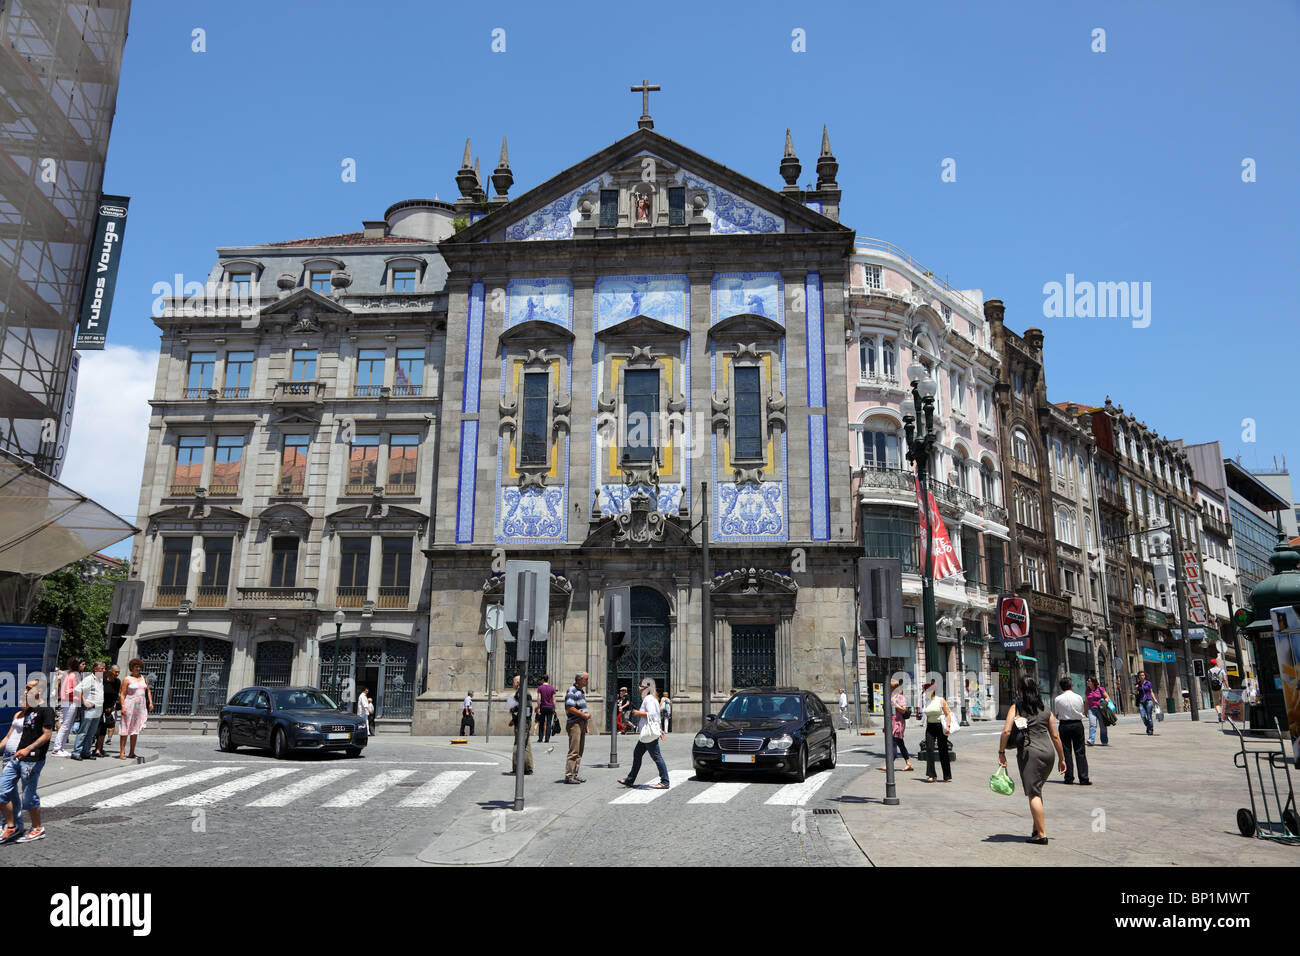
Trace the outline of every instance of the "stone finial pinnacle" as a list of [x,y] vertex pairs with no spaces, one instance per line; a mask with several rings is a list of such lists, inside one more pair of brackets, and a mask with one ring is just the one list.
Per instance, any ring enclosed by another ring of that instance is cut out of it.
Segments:
[[828,134],[828,127],[824,125],[822,138],[820,155],[824,157],[831,157],[833,156]]
[[462,168],[467,169],[471,167],[471,150],[470,139],[467,138],[464,149],[462,161]]
[[491,178],[496,191],[497,197],[494,202],[506,200],[508,190],[513,183],[513,175],[509,167],[506,137],[503,137],[498,167],[493,171]]
[[502,144],[499,158],[498,167],[501,168],[509,168],[508,154],[506,137],[503,136]]
[[817,176],[817,189],[836,189],[837,185],[835,180],[838,169],[838,164],[831,151],[827,126],[824,126],[822,139],[821,150],[816,166]]
[[785,182],[784,192],[798,192],[797,182],[802,169],[801,165],[795,153],[790,129],[787,127],[785,140],[784,153],[779,165],[779,173]]
[[476,180],[477,181],[481,182],[480,165],[478,157],[474,157],[473,164],[473,173]]

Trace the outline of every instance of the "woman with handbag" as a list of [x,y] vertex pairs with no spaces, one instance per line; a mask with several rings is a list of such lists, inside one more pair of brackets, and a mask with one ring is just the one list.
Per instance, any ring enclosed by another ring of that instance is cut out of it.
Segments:
[[1108,746],[1108,723],[1103,714],[1102,709],[1111,710],[1110,697],[1105,689],[1101,685],[1095,675],[1089,675],[1087,679],[1086,700],[1088,709],[1089,723],[1088,746],[1094,745],[1099,725],[1102,746]]
[[638,718],[638,742],[634,750],[632,765],[629,775],[617,782],[627,787],[634,787],[644,754],[648,751],[659,772],[660,778],[650,789],[669,789],[669,773],[660,748],[660,741],[667,738],[662,730],[660,713],[655,684],[652,679],[644,678],[639,686],[642,710],[630,710],[630,715]]
[[998,760],[1001,767],[1006,767],[1006,749],[1010,746],[1017,746],[1017,760],[1024,791],[1029,800],[1034,829],[1028,843],[1046,846],[1045,813],[1042,797],[1042,787],[1051,774],[1054,752],[1061,774],[1067,772],[1064,751],[1053,716],[1044,705],[1036,681],[1023,675],[1019,682],[1019,699],[1010,707],[1000,739]]
[[[901,691],[901,681],[897,679],[891,679],[891,703],[892,707],[891,730],[894,743],[894,750],[895,756],[900,755],[905,759],[904,771],[914,771],[910,756],[905,744],[904,737],[906,725],[906,720],[910,713],[905,697]],[[883,767],[877,768],[883,772],[887,768]]]

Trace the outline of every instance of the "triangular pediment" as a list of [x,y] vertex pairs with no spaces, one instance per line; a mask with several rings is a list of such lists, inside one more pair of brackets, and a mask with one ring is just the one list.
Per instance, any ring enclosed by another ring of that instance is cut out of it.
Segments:
[[709,333],[712,338],[720,340],[734,340],[767,339],[785,336],[785,329],[781,324],[764,316],[753,314],[740,314],[721,320],[712,327]]
[[[686,187],[686,215],[689,220],[695,213],[694,196],[703,194],[706,198],[698,221],[707,221],[710,235],[740,235],[762,233],[851,233],[848,228],[791,197],[747,177],[650,129],[639,129],[484,216],[440,244],[446,248],[483,242],[571,239],[577,226],[599,224],[599,190],[625,186],[633,190],[649,169],[654,174],[651,182]],[[668,220],[656,209],[650,211],[650,225],[660,225]]]
[[645,315],[637,315],[596,332],[596,338],[601,341],[635,340],[640,341],[657,338],[666,338],[676,341],[686,337],[690,334],[685,330]]
[[309,288],[301,288],[282,299],[278,299],[269,303],[260,310],[260,315],[267,318],[286,318],[296,322],[301,328],[296,327],[294,331],[312,331],[310,327],[323,319],[335,320],[353,315],[351,310]]
[[302,412],[296,411],[276,418],[271,419],[270,424],[276,426],[286,426],[307,425],[318,426],[322,420],[319,416],[314,417]]
[[501,333],[498,338],[501,343],[506,344],[555,341],[572,342],[575,337],[573,332],[558,323],[545,320],[528,320],[512,326]]

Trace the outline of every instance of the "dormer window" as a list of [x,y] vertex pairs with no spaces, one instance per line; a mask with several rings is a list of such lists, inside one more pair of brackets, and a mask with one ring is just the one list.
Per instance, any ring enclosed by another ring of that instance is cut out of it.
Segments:
[[233,273],[228,275],[230,294],[232,299],[240,301],[250,300],[252,295],[252,274],[245,272]]
[[412,268],[403,268],[393,270],[393,292],[415,292],[416,270]]
[[309,273],[310,288],[315,292],[322,295],[328,295],[331,290],[331,272],[324,270],[314,270]]
[[396,293],[413,293],[422,279],[428,262],[423,257],[413,256],[394,256],[385,259],[386,283],[390,291]]

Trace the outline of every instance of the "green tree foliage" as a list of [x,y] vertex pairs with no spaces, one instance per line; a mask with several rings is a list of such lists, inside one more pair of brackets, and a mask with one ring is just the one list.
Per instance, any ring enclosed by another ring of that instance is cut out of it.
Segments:
[[94,660],[107,660],[107,639],[104,633],[110,610],[114,585],[125,578],[125,570],[110,571],[97,575],[93,574],[94,565],[88,557],[48,575],[42,581],[40,595],[30,617],[30,623],[63,628],[63,634],[60,652],[60,663],[74,656]]

